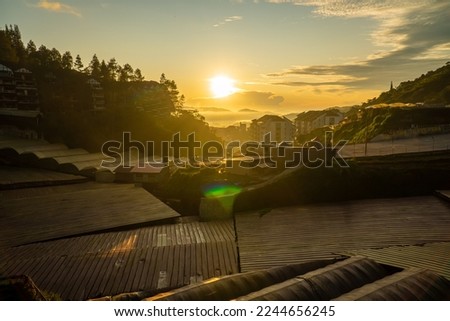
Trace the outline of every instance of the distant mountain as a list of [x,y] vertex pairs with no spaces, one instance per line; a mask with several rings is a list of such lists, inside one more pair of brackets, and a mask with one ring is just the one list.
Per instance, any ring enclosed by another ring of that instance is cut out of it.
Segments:
[[230,110],[225,108],[219,107],[198,107],[197,109],[201,111],[202,112],[230,112]]
[[363,106],[375,105],[376,104],[406,103],[440,104],[445,105],[450,104],[450,61],[442,67],[424,74],[412,81],[406,81],[399,84],[396,88],[392,88],[388,91],[382,93],[379,97],[368,100]]
[[294,121],[296,117],[297,117],[299,113],[298,112],[296,113],[291,113],[283,115],[283,116],[292,121]]

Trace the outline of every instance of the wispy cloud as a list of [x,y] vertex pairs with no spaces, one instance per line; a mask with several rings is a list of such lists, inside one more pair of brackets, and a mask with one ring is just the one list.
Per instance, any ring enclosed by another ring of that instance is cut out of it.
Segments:
[[284,97],[275,94],[271,92],[253,91],[239,91],[229,96],[218,99],[212,98],[197,98],[190,101],[196,105],[203,106],[216,106],[220,107],[233,106],[236,108],[259,107],[271,107],[278,106],[284,101]]
[[279,72],[272,73],[267,75],[273,83],[291,86],[345,86],[345,88],[379,88],[386,85],[390,80],[402,81],[398,77],[409,73],[413,77],[418,75],[419,70],[425,71],[433,69],[450,59],[450,2],[443,0],[381,0],[377,1],[369,0],[265,0],[272,3],[287,3],[313,7],[316,14],[323,16],[337,16],[346,18],[363,17],[375,19],[379,22],[377,28],[371,35],[374,44],[380,46],[380,51],[372,54],[365,59],[344,64],[332,65],[295,66]]
[[80,11],[76,8],[72,6],[59,2],[55,1],[41,0],[36,4],[36,7],[46,10],[54,12],[70,14],[78,17],[82,17]]
[[243,17],[241,16],[237,16],[231,16],[226,18],[220,22],[216,24],[212,25],[215,27],[219,27],[228,23],[238,21],[243,20]]

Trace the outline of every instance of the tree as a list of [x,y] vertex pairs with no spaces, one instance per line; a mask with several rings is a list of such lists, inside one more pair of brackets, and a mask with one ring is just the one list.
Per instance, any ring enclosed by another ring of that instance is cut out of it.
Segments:
[[107,81],[111,80],[111,75],[107,65],[103,59],[100,64],[100,78],[105,81]]
[[27,45],[26,50],[27,54],[30,55],[34,54],[37,50],[35,43],[31,40],[30,40]]
[[40,67],[43,68],[50,68],[52,60],[51,54],[51,50],[49,50],[46,46],[42,45],[38,48],[38,49],[36,53],[37,62]]
[[74,65],[75,69],[79,72],[82,72],[84,66],[82,62],[81,58],[79,54],[77,54]]
[[89,65],[89,74],[94,78],[100,78],[101,71],[100,68],[100,63],[96,55],[95,53]]
[[17,58],[18,62],[23,63],[25,62],[26,58],[26,51],[23,43],[21,37],[21,33],[18,26],[16,25],[12,26],[11,24],[9,27],[5,24],[5,33],[7,37],[14,52],[14,54]]
[[10,64],[14,64],[18,62],[18,58],[10,40],[10,39],[6,32],[2,30],[0,30],[0,62],[3,63]]
[[[163,72],[160,77],[160,84],[164,86],[165,86],[166,89],[175,108],[181,108],[182,106],[180,102],[179,92],[176,84],[174,80],[168,80]],[[183,95],[183,99],[184,101],[184,97]]]
[[112,80],[116,80],[118,71],[118,65],[115,58],[111,58],[108,62],[107,66],[109,74],[110,74],[110,79]]
[[61,59],[61,64],[63,69],[69,70],[72,69],[73,65],[73,59],[71,53],[68,51],[66,51],[63,55]]
[[60,53],[56,48],[52,48],[52,49],[50,52],[50,59],[51,67],[54,69],[61,69],[62,67],[62,57]]
[[130,81],[132,79],[133,75],[133,68],[128,63],[119,69],[119,81],[124,82]]
[[134,72],[134,79],[135,81],[139,81],[139,82],[144,80],[144,78],[141,73],[141,70],[139,68],[135,68],[137,69]]

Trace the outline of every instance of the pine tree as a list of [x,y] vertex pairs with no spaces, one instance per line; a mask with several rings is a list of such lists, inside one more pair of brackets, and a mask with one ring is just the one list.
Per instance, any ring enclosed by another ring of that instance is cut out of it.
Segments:
[[139,68],[135,68],[137,69],[134,72],[134,79],[135,81],[139,81],[139,82],[144,80],[144,77],[143,77],[140,69]]
[[89,65],[89,72],[92,78],[100,78],[101,71],[100,68],[100,63],[96,55],[95,53]]
[[81,58],[79,54],[77,54],[74,65],[75,69],[79,72],[82,72],[83,70],[84,65],[83,64]]
[[63,69],[67,69],[68,70],[72,69],[73,65],[73,59],[71,53],[68,51],[66,51],[63,55],[61,59],[61,64]]
[[118,65],[115,58],[111,58],[108,62],[107,66],[109,73],[111,81],[112,80],[116,80],[117,78],[118,69]]

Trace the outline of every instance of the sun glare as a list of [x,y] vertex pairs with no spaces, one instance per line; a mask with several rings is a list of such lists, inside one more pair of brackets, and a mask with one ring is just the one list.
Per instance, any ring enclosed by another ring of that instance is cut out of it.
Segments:
[[226,76],[216,76],[210,79],[210,89],[215,99],[216,98],[220,98],[228,96],[236,92],[237,91],[235,87],[234,86],[234,80]]

